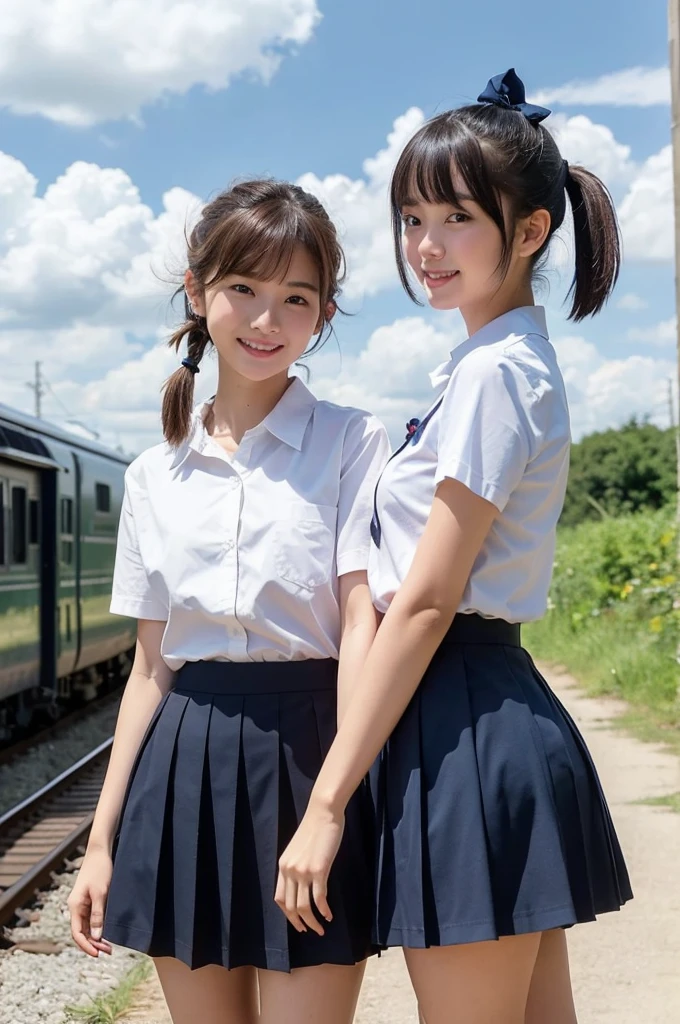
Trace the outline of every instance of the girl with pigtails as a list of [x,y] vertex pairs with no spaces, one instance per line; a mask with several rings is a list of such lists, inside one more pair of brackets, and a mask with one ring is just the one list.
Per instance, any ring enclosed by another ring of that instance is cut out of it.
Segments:
[[[372,818],[367,788],[350,800],[340,851],[327,885],[335,910],[323,938],[289,924],[274,902],[277,861],[303,815],[319,768],[335,734],[337,705],[344,708],[378,624],[366,585],[373,489],[390,451],[383,426],[369,414],[318,400],[289,369],[321,342],[331,323],[342,278],[343,256],[333,225],[318,200],[298,187],[267,180],[239,184],[207,205],[190,236],[185,278],[186,320],[169,341],[174,350],[187,342],[187,355],[166,384],[162,413],[165,442],[146,451],[128,467],[118,541],[111,611],[139,619],[135,660],[121,706],[110,762],[80,873],[69,901],[75,942],[91,956],[110,952],[112,942],[153,956],[174,1024],[300,1024],[351,1024],[366,958],[371,954]],[[216,396],[192,412],[194,380],[207,350],[216,351],[219,375]]]
[[595,174],[566,162],[542,122],[551,111],[526,103],[523,85],[513,70],[492,79],[475,104],[438,115],[417,131],[400,156],[390,186],[397,265],[405,290],[416,302],[419,285],[434,310],[460,309],[469,335],[433,373],[434,401],[386,467],[375,491],[369,583],[375,607],[383,617],[336,738],[317,778],[303,822],[281,859],[277,899],[295,928],[326,928],[309,907],[308,891],[323,892],[351,798],[372,763],[378,846],[373,939],[380,947],[401,946],[426,1024],[575,1024],[564,929],[621,907],[632,896],[627,870],[593,762],[577,728],[521,644],[521,624],[544,615],[568,472],[570,428],[565,388],[542,309],[535,304],[532,282],[570,205],[574,227],[575,263],[569,318],[577,322],[600,311],[616,283],[620,259],[618,227],[611,197]]

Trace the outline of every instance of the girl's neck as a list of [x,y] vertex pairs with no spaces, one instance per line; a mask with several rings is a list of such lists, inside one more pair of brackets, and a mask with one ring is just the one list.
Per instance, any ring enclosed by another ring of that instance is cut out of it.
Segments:
[[484,303],[474,307],[461,308],[460,312],[464,319],[469,337],[475,334],[485,326],[505,314],[515,309],[536,304],[530,283],[522,286],[509,289],[502,287]]
[[235,373],[219,360],[218,388],[206,422],[207,431],[217,440],[233,442],[226,447],[238,446],[246,432],[261,423],[278,403],[290,384],[287,372],[263,381],[252,381]]

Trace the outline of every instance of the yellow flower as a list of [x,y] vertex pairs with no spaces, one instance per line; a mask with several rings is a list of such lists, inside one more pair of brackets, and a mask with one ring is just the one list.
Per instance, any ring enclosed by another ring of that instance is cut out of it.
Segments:
[[661,633],[663,624],[660,616],[656,616],[650,620],[649,627],[652,632],[657,633]]
[[655,562],[653,562],[649,564],[648,568],[651,570],[655,570],[658,568],[658,564]]
[[626,583],[621,591],[621,598],[624,599],[631,593],[632,593],[634,588],[630,583]]

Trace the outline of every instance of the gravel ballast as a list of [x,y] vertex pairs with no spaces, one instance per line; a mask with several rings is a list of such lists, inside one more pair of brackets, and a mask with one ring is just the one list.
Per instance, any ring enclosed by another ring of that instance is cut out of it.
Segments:
[[75,871],[57,876],[58,885],[44,895],[44,903],[34,915],[37,919],[28,925],[5,930],[11,942],[44,944],[64,947],[60,952],[51,954],[26,952],[22,950],[0,950],[0,1024],[64,1024],[68,1019],[64,1012],[64,1006],[85,1004],[94,996],[114,988],[142,956],[117,947],[111,956],[89,957],[77,948],[71,939],[69,917],[66,901],[76,878]]
[[4,813],[31,795],[75,763],[113,734],[120,701],[114,700],[81,720],[68,726],[57,737],[40,742],[30,750],[19,755],[7,764],[0,765],[0,815]]

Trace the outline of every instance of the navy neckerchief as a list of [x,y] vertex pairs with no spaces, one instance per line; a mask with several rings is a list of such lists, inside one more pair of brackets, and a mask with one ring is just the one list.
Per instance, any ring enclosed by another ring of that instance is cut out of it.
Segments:
[[[388,462],[401,453],[407,446],[417,444],[422,436],[424,429],[443,402],[444,396],[443,394],[422,421],[411,419],[407,426],[407,434],[406,439],[398,449],[393,453]],[[377,509],[377,491],[380,481],[379,479],[374,492],[374,510],[370,528],[371,537],[376,547],[380,548],[382,531]]]

